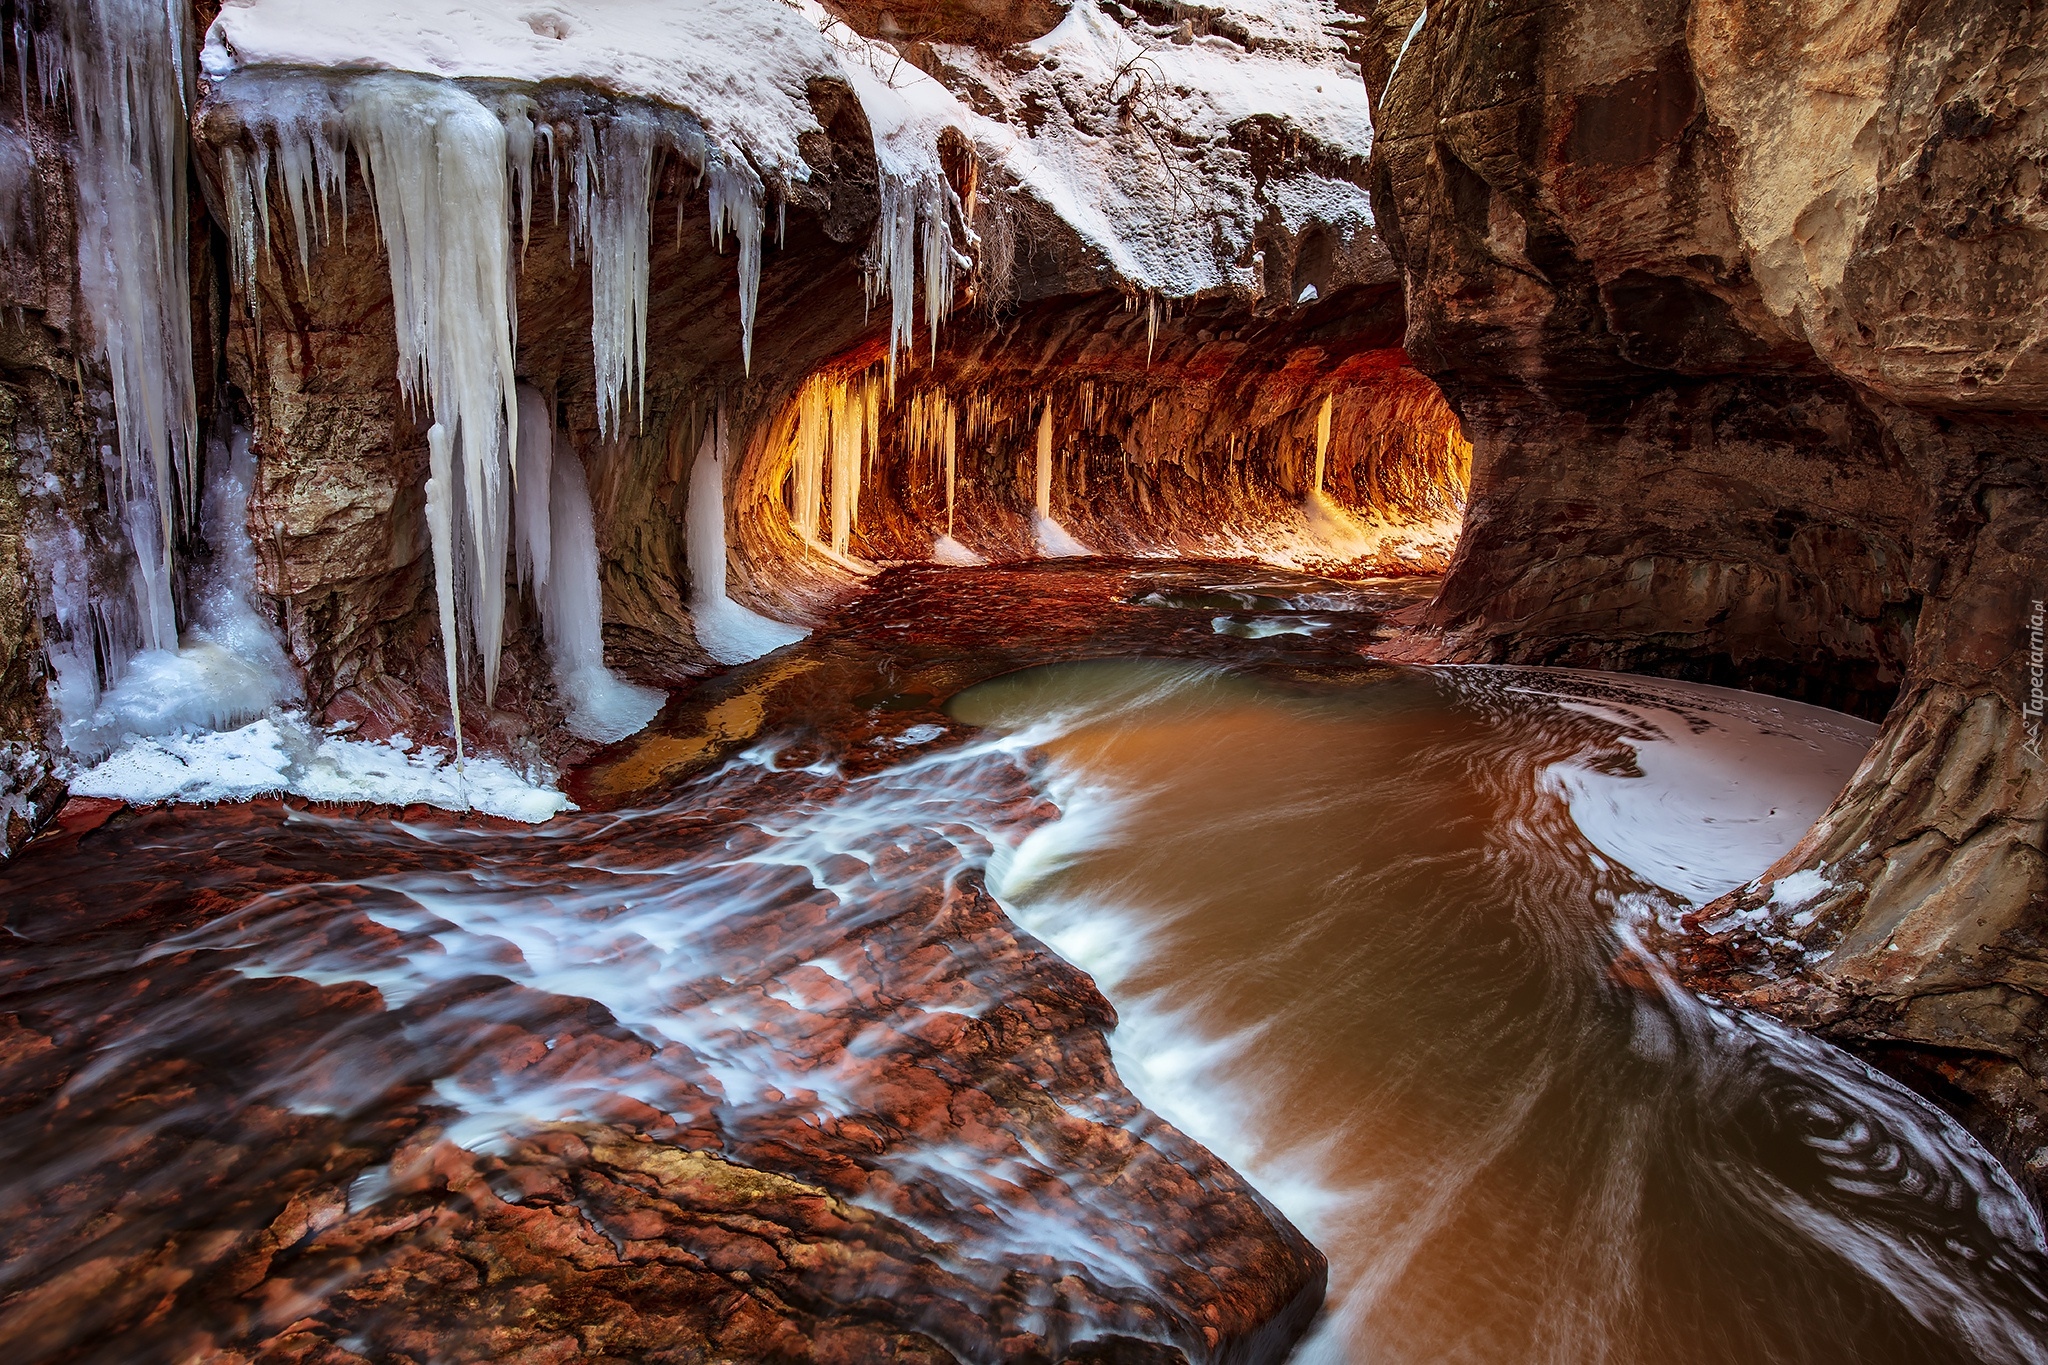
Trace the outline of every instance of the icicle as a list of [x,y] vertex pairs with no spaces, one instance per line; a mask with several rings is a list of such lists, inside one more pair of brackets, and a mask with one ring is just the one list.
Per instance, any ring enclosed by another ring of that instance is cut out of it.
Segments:
[[801,387],[798,398],[798,413],[794,437],[792,489],[792,522],[798,534],[807,541],[816,542],[818,538],[820,501],[823,495],[825,458],[830,445],[832,382],[813,375]]
[[34,242],[33,215],[35,157],[27,139],[11,130],[0,126],[0,247],[13,251],[21,232],[30,243]]
[[1316,451],[1312,483],[1312,493],[1319,495],[1323,492],[1327,453],[1331,436],[1333,396],[1326,396],[1318,414],[1316,434]]
[[1384,116],[1384,105],[1392,85],[1411,46],[1425,25],[1429,15],[1428,5],[1424,5],[1405,36],[1380,97],[1373,110],[1373,116],[1376,121]]
[[1147,292],[1146,300],[1147,365],[1149,366],[1153,358],[1159,321],[1159,307],[1156,293]]
[[949,217],[952,190],[942,177],[934,175],[910,182],[884,173],[880,189],[880,212],[868,262],[867,297],[870,306],[886,292],[891,302],[887,349],[887,377],[890,390],[894,390],[898,349],[908,350],[912,342],[917,300],[918,266],[922,267],[924,314],[934,358],[936,354],[939,328],[952,303],[957,258],[953,247]]
[[405,75],[380,73],[354,82],[347,112],[349,133],[369,181],[390,263],[401,389],[415,404],[424,393],[434,418],[458,454],[465,521],[472,636],[481,659],[487,703],[494,698],[502,644],[510,485],[517,423],[511,304],[508,170],[504,126],[474,97],[454,85]]
[[950,538],[954,531],[956,475],[956,452],[958,425],[957,417],[948,407],[944,432],[944,466],[947,524],[947,534]]
[[698,641],[717,662],[730,665],[749,661],[808,635],[804,629],[764,617],[731,600],[727,593],[727,555],[724,471],[728,456],[728,420],[721,409],[706,431],[692,468],[686,514],[686,556],[692,584],[691,612]]
[[[620,430],[622,400],[630,377],[639,414],[644,418],[651,211],[655,157],[662,129],[656,120],[644,110],[623,106],[595,132],[586,120],[575,156],[576,231],[589,258],[592,276],[592,336],[598,387],[597,404],[601,437]],[[752,301],[743,297],[743,317],[750,326]],[[743,275],[747,249],[742,239]]]
[[867,476],[871,481],[874,476],[875,466],[880,456],[880,429],[881,387],[871,373],[864,382],[866,457]]
[[122,469],[121,496],[146,505],[157,521],[147,578],[167,586],[140,601],[147,645],[168,649],[177,643],[177,625],[169,606],[170,557],[177,523],[196,524],[200,492],[194,469],[196,427],[187,210],[188,7],[154,0],[74,0],[58,9],[60,29],[36,37],[39,82],[47,102],[68,82],[76,141],[80,283],[112,381]]
[[465,758],[458,685],[458,646],[455,581],[456,570],[453,462],[450,437],[446,427],[437,422],[429,429],[430,473],[425,488],[426,507],[435,575],[436,596],[452,722],[454,730],[458,773]]
[[1043,408],[1037,434],[1035,493],[1035,508],[1037,516],[1042,519],[1049,519],[1051,515],[1050,503],[1053,469],[1053,422],[1051,401],[1047,400]]
[[231,273],[253,317],[258,317],[259,294],[255,286],[259,245],[268,259],[271,247],[270,190],[273,173],[293,220],[301,272],[309,274],[312,248],[327,242],[333,205],[340,203],[346,232],[346,131],[336,88],[323,81],[248,73],[221,88],[221,97],[233,103],[254,145],[247,154],[233,145],[223,149]]
[[30,68],[29,57],[29,33],[22,19],[17,17],[13,27],[14,46],[20,78],[22,125],[25,132],[29,126],[30,113],[28,93]]
[[514,545],[518,582],[531,585],[539,593],[546,585],[551,561],[550,518],[551,460],[554,438],[553,414],[546,398],[531,385],[521,384],[517,388],[518,412],[518,448],[521,454],[521,470],[517,485],[516,507],[518,535]]
[[710,228],[715,249],[721,251],[728,228],[736,234],[739,248],[739,287],[744,371],[751,374],[751,351],[758,287],[763,226],[762,187],[757,176],[743,163],[736,168],[723,156],[708,162]]
[[858,509],[859,472],[864,428],[864,400],[854,385],[835,385],[833,396],[830,499],[831,507],[831,547],[835,554],[846,556]]
[[541,130],[537,128],[538,106],[530,96],[514,92],[505,94],[497,98],[495,110],[505,131],[508,167],[518,199],[521,234],[520,255],[523,269],[529,245],[535,187],[538,179],[536,152]]

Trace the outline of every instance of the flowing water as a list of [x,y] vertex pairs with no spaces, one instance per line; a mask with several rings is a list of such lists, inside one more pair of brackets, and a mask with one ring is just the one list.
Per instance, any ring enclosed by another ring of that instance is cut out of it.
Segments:
[[[1113,1045],[1126,1082],[1146,1101],[1253,1176],[1332,1258],[1332,1305],[1302,1359],[1365,1362],[1910,1362],[2048,1359],[2039,1227],[2003,1172],[1951,1122],[1841,1052],[1765,1021],[1722,1012],[1628,965],[1629,924],[1677,906],[1592,845],[1571,816],[1590,783],[1608,787],[1602,842],[1655,843],[1661,817],[1656,746],[1628,756],[1599,705],[1553,703],[1523,670],[1492,685],[1419,674],[1362,688],[1287,689],[1181,664],[1109,662],[1051,666],[987,683],[957,700],[954,713],[981,724],[1037,731],[1064,819],[1026,839],[996,883],[1017,918],[1094,975],[1123,1014]],[[1845,737],[1807,707],[1778,736],[1822,766]],[[1846,771],[1819,784],[1823,803]]]
[[[658,810],[563,817],[534,831],[465,829],[365,812],[164,811],[124,817],[91,844],[34,847],[8,869],[0,1059],[18,1078],[82,1049],[44,1088],[15,1080],[0,1125],[0,1208],[14,1232],[0,1266],[0,1331],[23,1361],[173,1358],[157,1337],[94,1339],[58,1293],[95,1273],[110,1322],[130,1295],[170,1334],[195,1257],[316,1166],[347,1186],[346,1217],[369,1221],[404,1189],[391,1131],[516,1155],[520,1135],[563,1121],[613,1124],[771,1168],[824,1169],[845,1198],[937,1239],[926,1256],[960,1292],[993,1293],[989,1332],[1150,1334],[1200,1354],[1200,1326],[1155,1295],[1192,1258],[1228,1261],[1236,1225],[1188,1240],[1156,1197],[1202,1159],[1103,1081],[1047,1073],[1053,1105],[909,1101],[960,1038],[1003,1035],[1021,981],[1042,1011],[1074,996],[974,897],[978,869],[1016,920],[1095,977],[1122,1014],[1110,1041],[1123,1079],[1148,1105],[1242,1170],[1330,1255],[1331,1304],[1297,1358],[1321,1362],[2048,1361],[2047,1261],[2033,1212],[1983,1150],[1935,1111],[1836,1050],[1763,1021],[1715,1010],[1662,981],[1631,948],[1631,927],[1759,873],[1828,800],[1869,735],[1847,718],[1731,694],[1537,670],[1228,670],[1204,663],[1110,660],[1035,668],[971,687],[950,708],[979,735],[921,721],[892,738],[902,761],[850,777],[771,738]],[[309,1260],[271,1272],[322,1294],[375,1263]],[[995,1337],[956,1323],[956,1354],[992,1357]],[[1077,1168],[1073,1135],[1124,1156]]]

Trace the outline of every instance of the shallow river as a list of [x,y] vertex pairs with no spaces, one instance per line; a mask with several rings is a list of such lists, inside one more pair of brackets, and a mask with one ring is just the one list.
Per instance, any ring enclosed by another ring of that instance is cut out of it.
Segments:
[[[7,936],[0,943],[1,1338],[21,1362],[207,1358],[195,1343],[269,1336],[325,1301],[322,1331],[369,1358],[472,1359],[518,1336],[525,1302],[455,1285],[422,1327],[436,1218],[532,1252],[521,1180],[552,1180],[529,1137],[559,1123],[601,1124],[829,1182],[838,1196],[935,1240],[887,1273],[961,1358],[996,1358],[1005,1333],[1147,1335],[1201,1353],[1200,1315],[1156,1292],[1205,1256],[1226,1279],[1248,1196],[1087,1066],[1094,1022],[1068,971],[1017,940],[974,886],[978,868],[1015,919],[1097,980],[1120,1011],[1113,1059],[1137,1098],[1241,1170],[1330,1256],[1330,1305],[1297,1358],[1320,1362],[1907,1362],[2048,1360],[2048,1261],[2033,1213],[1993,1161],[1952,1123],[1835,1049],[1687,996],[1631,950],[1633,930],[1761,873],[1830,800],[1870,739],[1860,721],[1745,695],[1543,670],[1229,669],[1131,658],[1033,668],[969,688],[936,720],[875,740],[892,758],[858,776],[775,734],[657,809],[564,817],[540,829],[469,828],[380,812],[243,807],[128,812],[99,832],[53,837],[6,868]],[[614,1229],[532,1272],[521,1290],[568,1305],[630,1240]],[[470,1151],[503,1200],[433,1194],[419,1151]],[[1048,1038],[1069,1049],[1049,1070],[1028,1050]],[[1030,1044],[1005,1062],[975,1032]],[[1225,1220],[1196,1231],[1173,1222],[1187,1208]]]
[[[1771,829],[1724,829],[1716,848],[1679,848],[1718,789],[1733,826],[1791,818],[1785,848],[1846,777],[1859,723],[1790,704],[1769,706],[1764,735],[1742,722],[1758,700],[1702,689],[1621,683],[1620,696],[1674,737],[1613,750],[1600,678],[1570,674],[1595,700],[1552,701],[1538,672],[1419,675],[1360,688],[1303,693],[1179,663],[1103,662],[1053,666],[987,683],[956,702],[956,715],[1039,733],[1064,815],[1000,865],[995,887],[1023,923],[1094,975],[1123,1015],[1112,1041],[1125,1081],[1146,1101],[1251,1175],[1332,1258],[1332,1309],[1301,1356],[1321,1362],[1911,1362],[2048,1359],[2038,1226],[2001,1171],[1954,1125],[1841,1052],[1755,1018],[1734,1017],[1616,963],[1634,922],[1678,905],[1600,853],[1572,819],[1682,887],[1713,879],[1712,857],[1760,872],[1773,853]],[[1657,712],[1668,697],[1708,703],[1690,729],[1711,733],[1686,764],[1687,711]]]

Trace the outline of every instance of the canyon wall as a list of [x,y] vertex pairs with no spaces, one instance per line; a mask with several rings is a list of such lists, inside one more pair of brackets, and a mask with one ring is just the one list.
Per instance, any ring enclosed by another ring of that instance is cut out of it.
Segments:
[[1447,658],[1625,668],[1760,688],[1886,719],[1880,744],[1830,813],[1764,885],[1707,908],[1664,943],[1695,983],[1827,1033],[1939,1098],[2038,1183],[2048,1171],[2043,1003],[2048,986],[2048,793],[2040,747],[2040,598],[2048,594],[2048,383],[2048,10],[1981,1],[1788,5],[1759,0],[1663,0],[1654,4],[1434,5],[1402,55],[1387,25],[1375,37],[1392,78],[1379,102],[1373,185],[1380,228],[1407,278],[1409,354],[1444,387],[1476,450],[1466,533],[1431,618]]

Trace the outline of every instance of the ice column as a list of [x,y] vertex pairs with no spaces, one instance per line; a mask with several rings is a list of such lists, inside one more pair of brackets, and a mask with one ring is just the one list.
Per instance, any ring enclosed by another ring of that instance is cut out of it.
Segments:
[[716,661],[729,665],[748,661],[807,636],[806,630],[762,616],[731,600],[727,593],[727,552],[724,489],[729,437],[726,417],[721,411],[705,434],[693,464],[686,517],[686,555],[692,583],[691,611],[698,641]]
[[1035,489],[1034,537],[1041,555],[1049,557],[1087,556],[1091,551],[1049,515],[1053,475],[1053,424],[1052,403],[1048,397],[1043,408],[1037,434]]
[[848,552],[851,534],[857,518],[860,469],[866,405],[862,393],[854,385],[834,385],[830,497],[831,505],[831,547],[836,554],[843,556]]
[[1049,399],[1043,407],[1037,434],[1035,480],[1035,511],[1040,520],[1049,520],[1053,465],[1053,421],[1051,404]]
[[792,523],[800,537],[813,542],[818,539],[820,502],[823,494],[825,461],[830,441],[833,388],[830,381],[814,376],[804,383],[799,393],[792,468]]
[[455,516],[451,441],[446,427],[437,422],[429,429],[430,473],[425,486],[426,513],[429,526],[432,558],[435,566],[436,594],[458,768],[465,759],[458,686],[458,639],[456,631],[455,552]]
[[554,438],[553,412],[546,398],[531,385],[521,384],[517,388],[520,471],[516,494],[516,524],[515,557],[518,582],[534,587],[537,597],[547,581],[552,559],[550,509],[551,467]]
[[619,679],[604,663],[600,569],[593,515],[583,464],[573,447],[557,434],[551,461],[549,500],[551,560],[537,596],[557,684],[569,706],[568,729],[580,738],[607,744],[643,728],[661,708],[666,694]]

